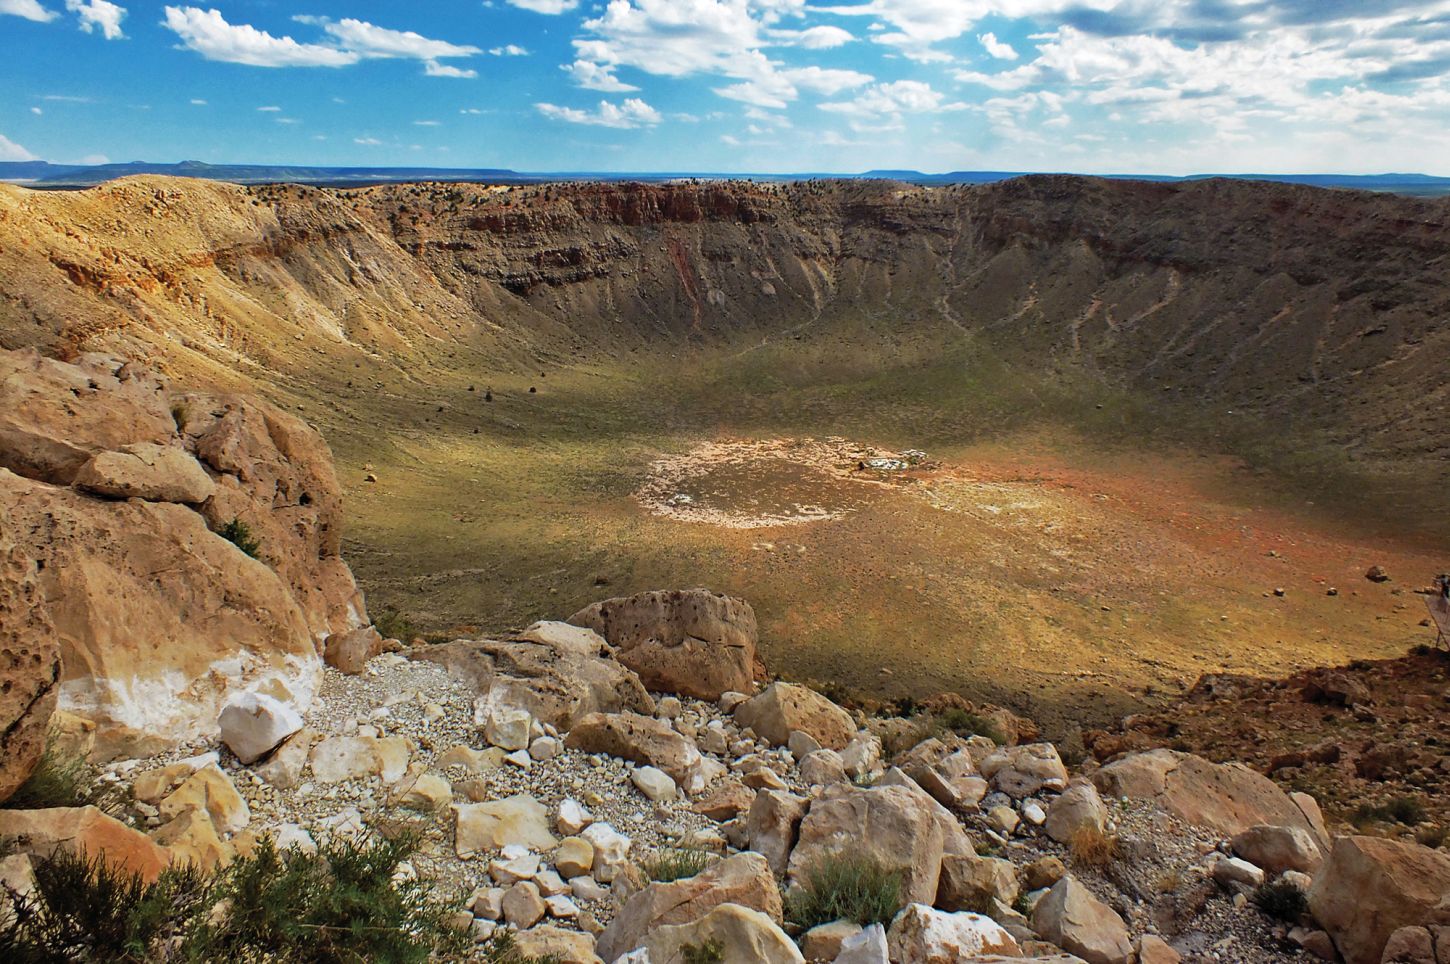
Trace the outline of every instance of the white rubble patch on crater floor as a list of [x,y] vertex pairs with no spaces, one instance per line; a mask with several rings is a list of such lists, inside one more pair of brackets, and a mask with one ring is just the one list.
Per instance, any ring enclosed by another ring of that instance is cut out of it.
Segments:
[[726,528],[750,529],[838,520],[861,508],[885,490],[903,481],[899,475],[925,462],[925,453],[913,449],[897,454],[836,437],[822,439],[720,440],[702,443],[684,453],[661,458],[651,465],[648,476],[635,497],[651,513],[683,522],[704,523]]

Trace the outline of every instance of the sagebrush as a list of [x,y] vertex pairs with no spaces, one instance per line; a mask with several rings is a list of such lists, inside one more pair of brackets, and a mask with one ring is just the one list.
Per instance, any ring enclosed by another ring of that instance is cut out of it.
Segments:
[[787,897],[785,909],[786,919],[804,929],[841,919],[853,921],[864,927],[874,923],[888,924],[905,903],[903,875],[898,871],[888,869],[871,857],[859,854],[838,854],[825,857],[807,870],[799,888]]

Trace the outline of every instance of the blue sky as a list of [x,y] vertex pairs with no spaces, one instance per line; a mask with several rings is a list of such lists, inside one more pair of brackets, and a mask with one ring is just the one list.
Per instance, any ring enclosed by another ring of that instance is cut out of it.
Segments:
[[1043,170],[1134,173],[1419,171],[1450,176],[1450,0],[583,0],[430,0],[414,3],[355,0],[220,0],[195,6],[100,0],[0,0],[0,159],[127,160],[491,167],[536,171],[858,172],[873,168]]

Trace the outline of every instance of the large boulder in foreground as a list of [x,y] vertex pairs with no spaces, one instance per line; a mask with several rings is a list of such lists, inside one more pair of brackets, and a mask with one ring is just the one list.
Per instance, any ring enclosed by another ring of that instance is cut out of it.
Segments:
[[786,746],[793,732],[805,732],[822,747],[838,751],[844,749],[856,734],[856,725],[848,713],[825,697],[804,686],[776,681],[754,697],[738,705],[733,713],[738,724],[754,731],[756,735],[776,746]]
[[945,844],[942,824],[938,822],[934,802],[919,790],[904,786],[855,787],[849,784],[836,784],[826,790],[811,806],[800,826],[798,841],[788,860],[788,874],[793,883],[803,883],[814,869],[829,858],[862,856],[873,859],[887,870],[902,872],[906,899],[930,905],[937,896]]
[[1347,964],[1378,964],[1390,936],[1401,927],[1426,925],[1435,909],[1450,893],[1450,855],[1416,844],[1374,837],[1353,836],[1336,839],[1309,892],[1309,908],[1321,927],[1330,934]]
[[49,723],[59,695],[61,667],[56,635],[36,579],[36,566],[28,551],[17,545],[8,527],[0,530],[0,803],[9,798],[31,773],[45,748]]
[[690,924],[723,904],[735,904],[760,912],[775,923],[782,918],[782,901],[776,881],[765,858],[758,854],[746,852],[715,863],[696,876],[666,883],[651,883],[628,899],[598,939],[597,951],[604,960],[610,961],[640,946],[648,934],[665,925]]
[[1167,749],[1158,749],[1122,757],[1092,774],[1092,782],[1104,796],[1147,800],[1191,824],[1233,836],[1259,824],[1303,829],[1321,848],[1329,847],[1321,826],[1300,805],[1268,778],[1239,763],[1216,764],[1199,757]]
[[[54,624],[63,670],[59,706],[97,722],[97,755],[138,754],[186,739],[215,737],[219,705],[236,691],[281,678],[301,705],[309,701],[320,674],[319,653],[326,637],[365,622],[363,599],[340,556],[341,497],[328,448],[316,431],[266,402],[242,396],[178,393],[141,365],[85,354],[72,364],[44,358],[32,351],[0,352],[0,513],[12,524],[17,545],[38,563],[37,585]],[[217,533],[234,521],[251,531],[256,559]]]
[[715,701],[725,691],[749,692],[753,679],[758,631],[755,614],[747,601],[701,589],[678,591],[655,591],[605,600],[584,608],[569,618],[568,623],[594,630],[618,650],[617,658],[636,672],[650,690]]

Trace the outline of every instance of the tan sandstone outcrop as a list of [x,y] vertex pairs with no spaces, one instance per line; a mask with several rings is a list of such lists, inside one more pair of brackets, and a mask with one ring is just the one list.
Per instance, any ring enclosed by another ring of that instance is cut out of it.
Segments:
[[28,551],[18,544],[8,527],[0,528],[0,803],[7,799],[25,781],[44,751],[49,723],[57,702],[61,670],[58,642],[36,578],[36,564]]
[[635,671],[649,689],[714,701],[725,691],[749,692],[754,673],[758,629],[754,612],[746,601],[700,589],[681,591],[655,591],[604,600],[571,615],[567,622],[594,630],[618,650],[617,659]]
[[1450,855],[1413,843],[1363,836],[1337,838],[1309,893],[1309,908],[1321,927],[1329,933],[1347,964],[1379,964],[1387,941],[1398,928],[1428,924],[1436,907],[1450,892]]
[[[309,700],[319,675],[319,652],[328,635],[353,628],[366,619],[361,596],[340,554],[341,499],[327,446],[313,429],[270,405],[247,397],[176,393],[141,365],[90,354],[68,364],[21,351],[0,353],[0,514],[12,523],[18,546],[37,561],[39,590],[55,626],[62,666],[59,706],[97,722],[97,756],[150,751],[182,739],[215,735],[220,705],[234,691],[280,677],[302,705]],[[244,523],[260,545],[255,560],[216,532],[234,520]]]

